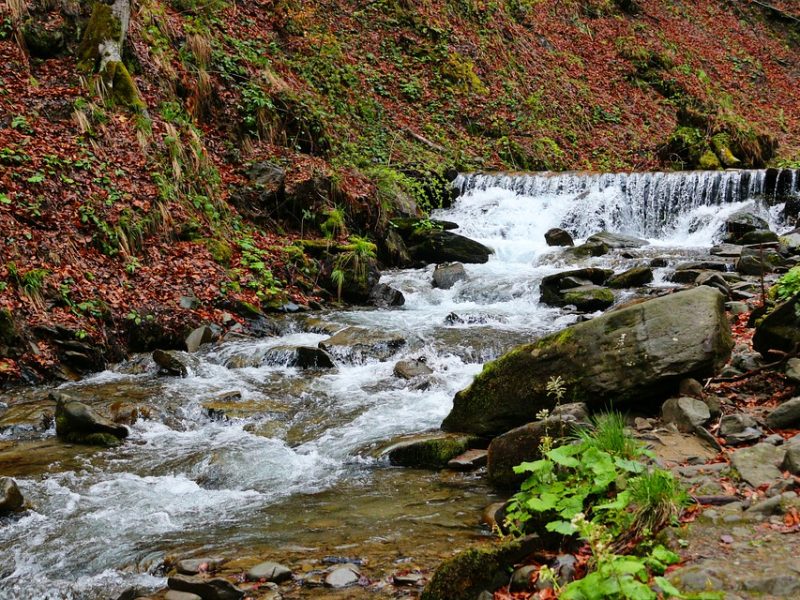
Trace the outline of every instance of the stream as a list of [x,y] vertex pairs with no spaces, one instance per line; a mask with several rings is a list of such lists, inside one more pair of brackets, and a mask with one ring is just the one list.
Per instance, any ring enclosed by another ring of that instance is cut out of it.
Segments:
[[[390,467],[379,451],[395,437],[437,428],[452,406],[453,394],[467,386],[483,364],[519,343],[572,324],[578,315],[539,304],[539,283],[544,276],[576,266],[607,266],[619,271],[658,257],[672,265],[703,254],[720,239],[725,217],[744,207],[756,207],[778,232],[781,203],[767,208],[769,176],[766,171],[615,175],[464,175],[454,183],[463,192],[452,207],[433,216],[460,224],[456,232],[491,246],[495,253],[486,264],[465,265],[469,279],[446,291],[431,287],[433,267],[386,272],[381,281],[403,291],[406,305],[392,309],[357,308],[281,317],[279,336],[203,346],[198,353],[185,356],[190,372],[187,378],[158,377],[150,356],[140,357],[59,389],[106,412],[144,406],[149,414],[135,422],[124,446],[107,450],[58,443],[53,426],[41,429],[42,414],[53,409],[44,387],[0,393],[0,474],[14,477],[32,509],[0,521],[0,600],[56,599],[89,600],[114,598],[133,584],[156,590],[166,585],[159,567],[167,556],[217,556],[274,560],[294,568],[326,556],[360,558],[367,576],[377,580],[401,569],[432,568],[455,550],[492,534],[478,524],[482,507],[499,499],[476,473],[434,472]],[[316,346],[333,330],[353,325],[402,335],[408,343],[384,362],[343,353],[332,370],[299,370],[281,361],[277,346]],[[564,227],[579,241],[603,229],[649,239],[650,246],[575,262],[545,244],[544,233],[552,227]],[[402,358],[423,358],[434,373],[425,389],[393,376],[393,365]],[[206,403],[231,390],[242,396],[226,402],[227,419],[211,418]],[[800,189],[798,173],[785,171],[784,184],[794,194]],[[652,286],[665,288],[668,268],[659,268]],[[325,591],[300,588],[298,597],[320,597]],[[619,302],[634,294],[623,290]]]

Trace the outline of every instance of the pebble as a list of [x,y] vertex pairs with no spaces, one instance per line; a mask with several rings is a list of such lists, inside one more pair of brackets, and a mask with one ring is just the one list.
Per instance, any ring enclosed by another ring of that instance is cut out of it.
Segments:
[[279,583],[288,580],[292,578],[292,571],[288,568],[278,563],[268,561],[256,565],[247,571],[246,576],[247,581],[263,581]]
[[325,587],[338,588],[348,587],[358,583],[361,577],[361,574],[356,565],[348,564],[336,568],[328,573],[324,580]]

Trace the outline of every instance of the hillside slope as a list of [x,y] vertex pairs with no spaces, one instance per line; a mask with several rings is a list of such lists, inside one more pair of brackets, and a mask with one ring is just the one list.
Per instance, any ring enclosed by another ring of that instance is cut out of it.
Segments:
[[259,316],[257,312],[337,299],[331,256],[308,253],[300,238],[321,237],[342,242],[339,253],[374,253],[356,234],[383,240],[389,216],[429,209],[446,200],[445,174],[455,169],[598,170],[794,165],[800,161],[800,13],[791,2],[721,2],[717,0],[374,0],[370,2],[285,0],[239,3],[222,0],[142,0],[134,5],[122,57],[136,87],[124,94],[83,57],[91,15],[98,5],[88,1],[8,0],[0,21],[0,237],[0,381],[70,375],[95,369],[131,350],[178,345],[188,328],[204,321],[229,326]]

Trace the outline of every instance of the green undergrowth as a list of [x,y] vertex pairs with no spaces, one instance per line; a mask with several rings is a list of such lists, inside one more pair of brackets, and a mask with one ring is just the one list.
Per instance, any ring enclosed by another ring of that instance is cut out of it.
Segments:
[[[686,596],[662,577],[668,566],[679,562],[679,557],[658,543],[658,534],[663,528],[676,523],[682,509],[688,503],[688,496],[671,473],[652,464],[653,455],[626,431],[624,418],[615,412],[595,416],[592,428],[578,431],[570,443],[552,448],[551,438],[545,437],[542,448],[544,458],[516,466],[515,473],[529,475],[509,504],[505,525],[518,536],[544,524],[544,530],[582,541],[591,553],[590,571],[584,578],[567,584],[558,590],[563,600],[597,600],[608,599],[653,600],[657,598],[719,598],[719,595]],[[549,574],[545,566],[542,575],[546,580]],[[554,384],[553,389],[557,395],[559,386]],[[652,589],[653,583],[661,595]]]

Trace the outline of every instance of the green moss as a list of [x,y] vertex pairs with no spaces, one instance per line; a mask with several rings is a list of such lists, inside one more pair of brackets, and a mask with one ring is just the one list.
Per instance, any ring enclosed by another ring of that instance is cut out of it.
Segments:
[[137,87],[125,65],[121,62],[112,61],[107,64],[102,75],[107,84],[111,89],[111,100],[116,105],[123,106],[138,112],[142,112],[146,107],[139,94]]
[[421,600],[474,600],[482,591],[497,589],[508,582],[508,570],[534,548],[526,548],[525,539],[516,539],[494,546],[487,546],[468,549],[443,562],[437,569],[421,594]]
[[96,69],[99,59],[99,47],[106,39],[118,40],[122,34],[120,21],[114,16],[110,5],[98,1],[93,4],[92,13],[77,51],[78,67],[81,71],[92,72]]
[[712,137],[711,144],[714,151],[720,162],[726,167],[733,167],[737,165],[741,162],[733,153],[730,148],[731,140],[729,135],[725,133],[721,133]]
[[465,452],[473,442],[473,438],[465,436],[450,436],[438,438],[426,439],[404,443],[392,448],[388,452],[391,464],[398,466],[439,469],[445,467],[449,460]]
[[614,299],[613,293],[608,288],[596,288],[589,290],[585,290],[574,292],[567,292],[564,294],[564,298],[567,304],[581,304],[587,302],[587,300],[595,300],[601,302],[609,302],[613,303]]
[[218,263],[224,265],[229,265],[233,255],[233,250],[231,245],[224,240],[213,238],[208,238],[203,241],[206,247],[214,260]]
[[701,169],[706,170],[717,170],[722,168],[720,161],[717,156],[712,150],[708,149],[701,155],[697,162],[697,166]]

